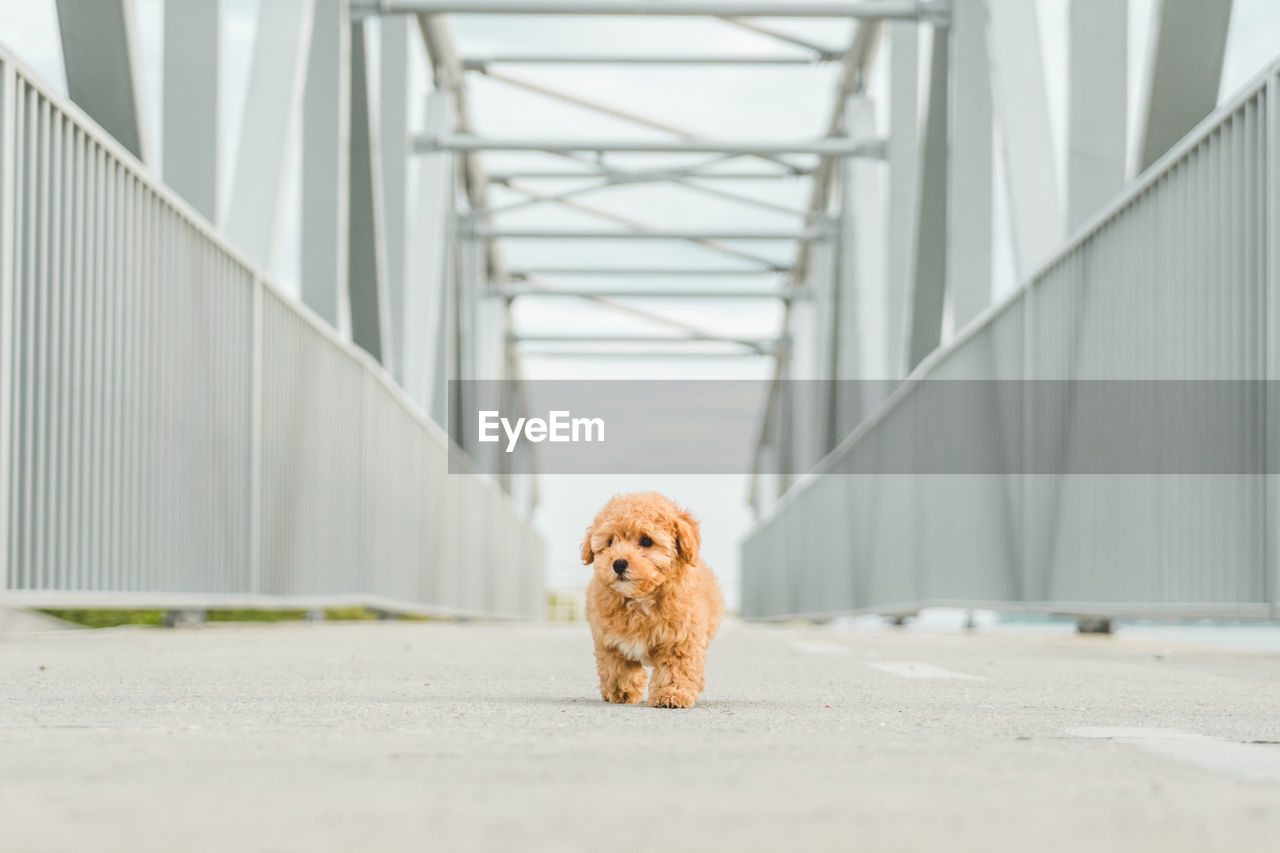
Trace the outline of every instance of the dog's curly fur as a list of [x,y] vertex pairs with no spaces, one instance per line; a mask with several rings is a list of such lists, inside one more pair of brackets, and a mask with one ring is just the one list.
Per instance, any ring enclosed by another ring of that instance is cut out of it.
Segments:
[[653,673],[649,688],[649,705],[665,708],[692,708],[705,686],[705,654],[723,614],[723,601],[715,576],[699,558],[700,530],[692,515],[658,493],[638,493],[615,496],[605,505],[586,532],[581,551],[582,561],[595,570],[586,594],[586,613],[592,632],[602,697],[608,702],[636,704],[643,700],[647,678],[645,664],[652,665]]

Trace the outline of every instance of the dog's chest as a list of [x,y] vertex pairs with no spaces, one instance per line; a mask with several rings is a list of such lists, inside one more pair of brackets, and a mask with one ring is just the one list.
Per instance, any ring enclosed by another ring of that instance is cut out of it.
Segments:
[[614,637],[610,638],[613,646],[629,659],[638,662],[643,662],[647,659],[648,644],[642,640],[635,638],[624,638]]
[[608,637],[609,644],[615,647],[628,658],[635,661],[644,662],[647,658],[651,643],[649,637],[645,636],[649,633],[650,623],[656,616],[653,603],[650,599],[635,599],[627,602],[623,608],[626,614],[629,630],[625,636],[617,635]]

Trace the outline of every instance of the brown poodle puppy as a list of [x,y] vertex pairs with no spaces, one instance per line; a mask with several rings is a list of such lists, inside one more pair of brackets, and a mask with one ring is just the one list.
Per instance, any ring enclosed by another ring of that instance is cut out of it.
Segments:
[[658,493],[638,493],[612,497],[588,528],[580,553],[585,564],[595,567],[586,595],[586,613],[592,632],[602,697],[612,703],[639,703],[643,700],[647,678],[645,664],[653,666],[653,676],[649,688],[649,705],[665,708],[692,708],[705,685],[704,671],[706,650],[719,625],[723,611],[723,599],[712,571],[699,558],[700,535],[698,524],[689,513]]

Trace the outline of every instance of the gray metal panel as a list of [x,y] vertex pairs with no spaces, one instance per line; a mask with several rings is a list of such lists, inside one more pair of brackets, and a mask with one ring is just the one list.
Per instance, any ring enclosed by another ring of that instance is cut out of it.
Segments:
[[1069,6],[1067,97],[1067,227],[1072,231],[1122,190],[1125,180],[1128,86],[1128,4],[1105,0],[1075,0]]
[[426,455],[431,452],[438,453],[420,420],[398,402],[389,388],[373,371],[365,369],[366,424],[364,500],[365,534],[362,544],[365,592],[395,600],[418,601],[429,600],[425,581],[434,567],[425,560],[426,535],[438,535],[439,529],[427,522],[425,489],[422,480],[426,473]]
[[[814,473],[782,497],[747,537],[743,596],[755,618],[814,613],[813,577],[790,551],[766,566],[754,552],[770,541],[795,542],[819,529],[845,543],[821,546],[825,555],[844,560],[855,594],[851,604],[828,577],[819,588],[840,608],[889,612],[943,604],[1112,615],[1276,617],[1275,477],[1226,475],[844,476],[877,457],[881,443],[900,440],[924,416],[916,385],[907,384]],[[991,309],[949,346],[925,359],[918,374],[921,379],[1257,379],[1275,375],[1276,204],[1278,66],[1273,66],[1105,210],[1004,304]],[[999,438],[1004,429],[1060,442],[1067,465],[1081,452],[1080,438],[1090,428],[1065,396],[1060,406],[1033,409],[1012,399],[996,400],[983,414],[997,450],[1025,454],[1024,446]],[[1261,436],[1243,462],[1249,470],[1266,470]],[[831,483],[845,484],[844,509],[830,495]]]
[[945,28],[934,28],[930,62],[928,95],[914,237],[911,289],[908,301],[906,369],[910,372],[939,345],[947,280],[948,190],[949,53],[950,32]]
[[[422,326],[410,323],[406,315],[406,267],[410,250],[407,230],[410,144],[408,123],[409,55],[411,37],[408,18],[400,16],[380,20],[379,126],[380,159],[382,174],[382,228],[386,248],[385,272],[392,343],[391,360],[393,374],[402,387],[406,387],[406,336],[411,331],[420,335]],[[414,232],[413,241],[426,239],[424,232]],[[432,232],[443,233],[442,223],[436,222]]]
[[12,63],[0,60],[0,559],[5,567],[0,572],[0,602],[10,581],[9,572],[14,563],[10,548],[14,534],[10,510],[13,503],[14,447],[14,411],[16,392],[14,369],[15,338],[18,327],[15,316],[15,281],[18,276],[16,253],[22,244],[20,239],[23,208],[19,201],[21,194],[16,184],[20,177],[20,142],[24,135],[20,129],[24,111],[20,107],[18,82]]
[[139,68],[133,4],[130,0],[55,0],[68,88],[71,98],[138,159],[149,162],[150,152]]
[[351,30],[346,0],[320,0],[316,4],[306,65],[306,82],[302,108],[301,219],[300,273],[302,301],[341,333],[349,329],[348,268],[350,89]]
[[263,386],[262,479],[263,593],[280,595],[301,593],[350,594],[364,592],[361,573],[363,402],[364,370],[360,364],[270,290],[263,304]]
[[226,215],[222,218],[229,240],[259,267],[268,268],[272,262],[283,205],[289,138],[299,119],[313,16],[313,0],[275,0],[261,4],[231,188]]
[[[1263,193],[1262,210],[1265,224],[1273,236],[1267,241],[1263,263],[1266,335],[1264,343],[1268,357],[1265,369],[1268,380],[1280,380],[1280,241],[1273,237],[1280,223],[1280,169],[1276,164],[1280,163],[1280,69],[1273,68],[1269,73],[1260,124],[1265,154],[1269,164],[1266,182],[1258,188]],[[1267,542],[1265,555],[1271,619],[1280,619],[1280,474],[1267,477],[1265,528],[1267,532]],[[1273,416],[1279,408],[1275,397],[1269,393],[1268,412],[1267,454],[1275,454],[1280,446],[1280,419]]]
[[162,136],[163,152],[162,163],[164,180],[211,222],[216,222],[219,211],[218,198],[220,172],[221,52],[224,0],[166,0],[164,8],[164,47]]
[[988,30],[985,0],[956,0],[953,7],[950,112],[950,161],[947,172],[948,196],[946,294],[953,326],[956,331],[980,314],[992,301],[993,112],[990,67],[987,44]]
[[[453,172],[451,155],[441,153],[420,157],[418,164],[418,178],[410,231],[415,237],[409,241],[402,319],[395,331],[399,334],[405,361],[402,372],[404,386],[410,397],[442,423],[433,404],[433,390],[438,387],[437,375],[441,375],[440,362],[444,297],[446,290],[447,241],[454,233],[452,201]],[[442,92],[434,92],[426,99],[424,123],[429,130],[447,130],[453,113],[451,96]]]
[[[27,210],[16,266],[15,311],[20,318],[14,354],[15,377],[23,395],[14,413],[23,446],[13,484],[27,502],[11,507],[10,519],[21,532],[8,553],[14,582],[23,589],[218,592],[236,589],[248,564],[249,520],[246,503],[250,437],[247,400],[251,390],[252,275],[212,243],[195,217],[143,180],[123,151],[96,138],[21,76],[15,88],[24,118],[17,170],[22,174],[13,209]],[[176,504],[185,510],[165,522],[161,514]],[[181,377],[171,366],[186,365]]]
[[667,2],[638,4],[624,0],[536,0],[532,3],[514,0],[356,0],[352,11],[358,14],[394,14],[405,13],[432,14],[513,14],[663,16],[770,17],[811,17],[826,18],[857,17],[869,19],[895,18],[908,19],[929,15],[945,15],[945,6],[936,0],[857,0],[805,2],[774,2],[770,0],[702,0],[692,3],[675,3]]
[[1001,134],[1014,243],[1015,271],[1021,281],[1059,246],[1064,234],[1057,170],[1049,118],[1044,66],[1041,55],[1037,5],[1020,0],[988,0],[990,33],[989,44],[995,112]]
[[349,198],[350,209],[348,239],[348,285],[352,341],[389,368],[393,370],[386,277],[386,249],[382,227],[382,179],[377,131],[378,126],[363,24],[354,22],[351,26],[351,78]]
[[[536,616],[541,612],[542,545],[510,500],[488,478],[448,476],[446,436],[414,407],[383,370],[311,313],[278,294],[181,199],[137,169],[135,160],[77,109],[42,88],[0,51],[4,83],[0,94],[0,327],[4,464],[4,600],[22,606],[214,607],[369,605],[420,612],[455,611],[463,603],[473,615]],[[474,549],[497,532],[506,534],[502,544]],[[516,540],[529,552],[514,560]]]
[[895,22],[888,25],[890,42],[889,90],[889,143],[888,152],[889,174],[886,264],[887,284],[886,319],[887,379],[904,375],[905,323],[906,304],[912,290],[913,258],[918,198],[919,156],[918,76],[919,32],[915,25]]
[[1136,144],[1136,171],[1141,172],[1148,168],[1214,109],[1217,104],[1233,0],[1159,0],[1154,9]]
[[[838,349],[835,355],[835,379],[887,379],[895,377],[899,351],[890,343],[898,338],[888,332],[894,324],[889,308],[891,283],[886,279],[886,239],[884,179],[887,169],[883,164],[860,161],[845,161],[842,165],[841,237],[839,243],[839,304],[836,318]],[[850,134],[868,135],[874,132],[874,102],[865,96],[854,96],[846,110]],[[842,438],[856,423],[872,400],[839,400],[836,423],[836,438]]]

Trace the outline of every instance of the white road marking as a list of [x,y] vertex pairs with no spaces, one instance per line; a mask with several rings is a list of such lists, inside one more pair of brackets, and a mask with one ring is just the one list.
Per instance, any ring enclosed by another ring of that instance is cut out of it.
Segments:
[[810,654],[847,654],[851,651],[848,647],[833,642],[825,641],[796,641],[792,643],[792,650]]
[[1151,752],[1160,756],[1247,781],[1280,781],[1280,745],[1259,743],[1244,743],[1206,736],[1174,729],[1119,727],[1083,727],[1066,729],[1066,734],[1074,737],[1108,739]]
[[1066,730],[1066,734],[1073,737],[1092,739],[1118,739],[1122,740],[1143,739],[1197,739],[1203,736],[1170,728],[1130,727],[1074,727]]
[[950,670],[927,663],[911,662],[870,662],[866,665],[883,672],[903,678],[985,680],[980,677]]

